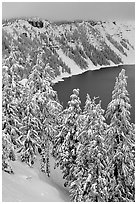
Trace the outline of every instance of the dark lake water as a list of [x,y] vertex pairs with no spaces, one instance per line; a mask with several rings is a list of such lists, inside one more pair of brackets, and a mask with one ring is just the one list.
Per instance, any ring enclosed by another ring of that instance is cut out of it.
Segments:
[[54,85],[53,88],[57,91],[59,100],[64,107],[65,108],[70,98],[69,98],[72,93],[73,88],[78,88],[80,89],[80,93],[81,107],[82,108],[85,102],[87,92],[89,94],[92,99],[95,96],[99,96],[99,97],[102,102],[102,107],[105,111],[106,109],[108,104],[111,100],[111,94],[113,90],[115,84],[115,80],[119,73],[123,68],[126,70],[126,75],[128,76],[127,83],[128,83],[127,87],[128,93],[129,91],[130,102],[132,106],[131,111],[130,109],[131,115],[131,122],[135,122],[135,65],[121,65],[117,67],[115,67],[103,68],[99,70],[93,71],[88,71],[82,74],[68,78],[65,78],[64,81],[59,82]]

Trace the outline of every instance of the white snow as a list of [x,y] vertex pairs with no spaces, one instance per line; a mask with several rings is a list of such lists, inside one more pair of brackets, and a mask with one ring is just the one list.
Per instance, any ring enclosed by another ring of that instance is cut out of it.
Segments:
[[93,70],[97,68],[89,58],[86,60],[88,64],[88,70]]
[[124,56],[123,55],[123,60],[124,64],[135,64],[135,50],[129,50],[128,52],[127,50],[128,57]]
[[39,157],[37,157],[36,164],[35,162],[34,168],[31,168],[24,163],[17,161],[12,162],[12,166],[15,173],[14,175],[11,175],[7,173],[3,172],[2,173],[2,201],[5,202],[69,202],[70,200],[68,190],[63,186],[64,180],[62,179],[62,175],[60,170],[58,169],[54,170],[53,166],[54,162],[53,158],[51,158],[51,177],[49,178],[43,173],[40,170],[40,166]]
[[80,70],[82,74],[82,71],[78,65],[71,59],[67,56],[65,55],[61,49],[60,48],[57,52],[60,57],[61,58],[63,62],[65,62],[66,65],[70,68],[71,68],[71,75],[76,75],[80,73]]
[[132,24],[121,22],[117,22],[117,26],[113,26],[115,25],[111,22],[107,22],[103,24],[103,27],[102,27],[99,25],[96,26],[97,30],[98,29],[105,40],[106,44],[119,56],[120,56],[123,62],[123,64],[134,64],[135,62],[135,50],[130,47],[129,46],[130,50],[129,51],[127,50],[123,47],[124,51],[127,53],[127,57],[120,52],[107,38],[106,35],[106,33],[110,34],[114,39],[115,40],[119,43],[122,38],[124,38],[128,40],[134,48],[135,42],[134,22],[129,22]]

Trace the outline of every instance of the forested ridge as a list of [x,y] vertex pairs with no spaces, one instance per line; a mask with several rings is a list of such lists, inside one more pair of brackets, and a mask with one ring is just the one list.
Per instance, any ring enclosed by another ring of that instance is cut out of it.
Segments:
[[[60,168],[65,182],[64,184],[69,190],[71,201],[80,202],[128,202],[135,201],[135,124],[130,122],[130,97],[126,88],[128,80],[124,68],[117,76],[112,94],[112,99],[108,105],[107,110],[103,110],[101,106],[101,102],[99,98],[91,98],[88,93],[82,110],[79,95],[80,90],[76,88],[73,91],[69,101],[67,107],[63,108],[58,99],[57,92],[54,91],[52,81],[55,76],[55,70],[49,62],[43,60],[41,52],[46,53],[37,49],[38,52],[31,52],[36,55],[30,58],[27,54],[28,44],[25,39],[25,45],[22,51],[18,51],[18,46],[15,39],[11,39],[11,45],[6,45],[10,42],[4,38],[3,43],[10,49],[3,47],[2,82],[2,170],[8,173],[14,174],[11,163],[11,161],[19,160],[26,163],[33,168],[36,158],[39,154],[41,161],[41,170],[50,178],[50,157],[52,156],[55,160],[55,166]],[[110,123],[106,122],[109,117]],[[32,50],[34,46],[30,46]],[[34,43],[35,47],[38,44]]]
[[18,67],[23,66],[26,71],[26,75],[23,77],[27,77],[33,66],[36,65],[37,60],[37,56],[41,56],[41,66],[44,67],[48,64],[52,67],[52,74],[55,78],[63,74],[71,74],[75,73],[75,67],[67,63],[63,56],[71,61],[73,64],[78,66],[79,72],[90,69],[95,68],[98,66],[120,64],[127,63],[127,59],[131,64],[131,60],[130,58],[134,58],[134,25],[126,23],[113,22],[91,21],[83,21],[61,22],[50,22],[46,20],[38,18],[25,18],[17,19],[13,19],[3,20],[2,25],[2,43],[3,59],[6,59],[10,54],[12,48],[12,44],[14,44],[15,52],[18,63]]

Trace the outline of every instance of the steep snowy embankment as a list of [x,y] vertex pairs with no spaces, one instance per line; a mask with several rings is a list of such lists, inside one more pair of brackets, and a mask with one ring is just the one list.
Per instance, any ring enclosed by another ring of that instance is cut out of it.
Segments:
[[7,173],[3,172],[2,173],[2,201],[5,202],[68,202],[70,201],[69,194],[66,188],[64,187],[63,186],[63,182],[62,175],[59,169],[54,170],[53,165],[54,167],[54,162],[52,158],[51,159],[51,177],[49,178],[44,174],[40,171],[39,159],[37,159],[33,169],[31,168],[25,164],[18,161],[12,162],[12,166],[15,173],[14,175],[11,175]]
[[[88,70],[94,70],[99,69],[105,67],[116,66],[120,64],[125,64],[123,65],[130,64],[134,64],[135,62],[135,51],[134,47],[135,43],[135,35],[134,22],[120,22],[120,21],[115,24],[115,22],[109,22],[99,23],[95,25],[94,29],[89,26],[89,23],[86,23],[85,29],[89,29],[88,33],[89,43],[92,39],[92,44],[96,42],[96,47],[100,48],[105,41],[105,44],[119,56],[122,61],[122,63],[117,64],[117,65],[110,60],[109,61],[110,65],[104,65],[100,66],[99,63],[96,67],[91,60],[87,57],[86,61],[88,65],[87,69],[82,70],[79,65],[78,65],[71,59],[60,49],[57,52],[62,61],[70,68],[71,72],[71,74],[65,73],[61,73],[61,75],[57,77],[53,81],[53,83],[64,80],[62,79],[70,76],[80,74]],[[126,42],[127,50],[121,43],[122,41]],[[120,49],[124,49],[123,50],[126,54],[126,55],[120,51]],[[111,40],[107,39],[108,34],[110,36]],[[93,32],[95,36],[92,36],[91,33]],[[76,47],[75,43],[73,43],[73,47],[75,45]],[[95,31],[98,33],[95,35]],[[97,40],[96,38],[97,35]]]
[[17,63],[17,69],[21,70],[24,66],[25,77],[30,72],[34,65],[38,64],[45,69],[48,64],[52,73],[52,77],[54,78],[53,83],[63,80],[63,78],[81,74],[88,70],[93,70],[108,66],[113,66],[121,64],[135,64],[135,51],[134,47],[135,43],[135,25],[134,21],[127,22],[119,21],[84,21],[80,21],[61,23],[58,24],[37,18],[32,18],[28,19],[17,19],[12,22],[5,21],[2,28],[3,58],[4,65],[9,66],[9,59],[13,58],[13,63]]

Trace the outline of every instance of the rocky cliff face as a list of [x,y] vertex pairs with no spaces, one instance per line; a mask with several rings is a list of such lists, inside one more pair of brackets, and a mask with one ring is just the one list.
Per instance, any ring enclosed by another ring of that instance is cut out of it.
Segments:
[[135,28],[133,22],[112,22],[90,21],[85,21],[63,22],[52,23],[43,19],[35,18],[25,19],[3,20],[2,33],[2,38],[3,64],[10,67],[9,63],[14,63],[16,60],[16,64],[24,69],[26,74],[26,76],[37,63],[44,68],[48,65],[50,68],[50,74],[55,78],[68,76],[81,73],[87,70],[91,70],[96,69],[102,66],[109,66],[117,64],[123,64],[134,63],[135,53],[134,47],[135,41]]

